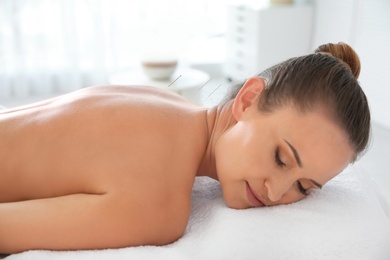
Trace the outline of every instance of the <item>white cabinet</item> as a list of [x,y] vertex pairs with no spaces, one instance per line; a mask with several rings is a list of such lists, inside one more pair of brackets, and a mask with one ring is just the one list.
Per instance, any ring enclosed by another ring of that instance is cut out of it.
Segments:
[[272,5],[256,7],[245,5],[228,5],[228,21],[226,37],[227,43],[227,59],[224,69],[225,75],[235,81],[240,80],[252,76],[277,63],[292,57],[306,54],[312,52],[311,48],[311,39],[313,24],[313,7],[310,5]]

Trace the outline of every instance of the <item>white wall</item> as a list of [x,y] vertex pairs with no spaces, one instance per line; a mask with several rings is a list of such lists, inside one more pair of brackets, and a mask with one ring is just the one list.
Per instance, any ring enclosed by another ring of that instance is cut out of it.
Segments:
[[362,66],[361,75],[359,80],[368,98],[372,114],[373,121],[380,124],[390,129],[390,31],[390,1],[386,0],[315,0],[315,29],[313,33],[312,45],[313,49],[322,43],[343,41],[354,47],[360,57]]

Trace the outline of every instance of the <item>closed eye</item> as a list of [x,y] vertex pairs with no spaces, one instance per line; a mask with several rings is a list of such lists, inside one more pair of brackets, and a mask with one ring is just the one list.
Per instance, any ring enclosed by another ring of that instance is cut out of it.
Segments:
[[[280,149],[278,146],[275,151],[275,161],[278,166],[282,168],[286,167],[286,165],[280,158]],[[308,189],[305,189],[300,181],[297,181],[297,186],[299,190],[299,192],[306,196],[308,195]]]
[[278,166],[282,168],[286,167],[286,165],[280,158],[280,149],[278,146],[275,151],[275,161]]
[[301,193],[306,196],[308,195],[308,189],[306,189],[303,187],[301,182],[299,181],[297,181],[297,185],[300,192]]

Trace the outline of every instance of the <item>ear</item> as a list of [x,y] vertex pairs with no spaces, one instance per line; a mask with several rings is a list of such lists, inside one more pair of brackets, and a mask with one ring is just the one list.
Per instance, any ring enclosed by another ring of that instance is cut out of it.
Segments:
[[249,78],[244,84],[238,93],[234,101],[232,109],[232,113],[235,119],[238,121],[247,108],[251,107],[265,88],[265,83],[263,79],[262,78],[252,77],[254,78]]

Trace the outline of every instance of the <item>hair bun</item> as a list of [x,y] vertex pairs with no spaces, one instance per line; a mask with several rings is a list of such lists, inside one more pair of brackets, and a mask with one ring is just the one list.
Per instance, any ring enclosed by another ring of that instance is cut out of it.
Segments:
[[337,58],[343,62],[351,71],[357,80],[358,76],[359,77],[361,65],[360,64],[360,60],[356,52],[347,44],[342,42],[338,42],[340,43],[334,44],[330,43],[319,46],[315,51],[315,53],[326,53],[331,55]]

